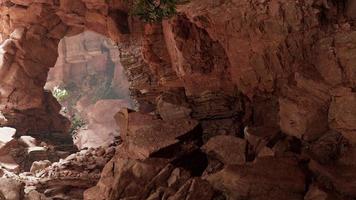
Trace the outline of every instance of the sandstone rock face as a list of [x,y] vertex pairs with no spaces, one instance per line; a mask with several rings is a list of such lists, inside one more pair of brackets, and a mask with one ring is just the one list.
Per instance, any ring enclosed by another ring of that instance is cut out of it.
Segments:
[[[104,22],[104,28],[95,29],[105,35],[111,35],[116,42],[121,31],[127,32],[127,30],[118,29],[113,33],[107,29],[108,18],[109,10],[108,6],[104,6],[104,8],[96,9],[87,13],[86,8],[87,3],[83,2],[78,2],[72,3],[68,1],[61,1],[60,5],[51,1],[1,1],[1,19],[4,23],[0,31],[6,40],[1,43],[1,75],[9,78],[2,78],[1,87],[1,109],[6,120],[2,125],[16,126],[19,133],[42,133],[48,131],[53,131],[66,132],[68,126],[63,122],[65,121],[58,113],[60,108],[53,106],[52,100],[48,96],[43,89],[47,76],[48,70],[53,67],[58,56],[57,51],[59,40],[65,36],[80,33],[83,29],[83,23],[95,27],[101,26]],[[88,45],[88,49],[97,50],[94,41],[94,46]],[[80,49],[73,48],[71,52],[81,53]],[[110,11],[121,11],[116,7],[112,7]],[[96,21],[86,23],[86,19]],[[76,12],[75,16],[70,12]],[[138,23],[134,21],[132,25]],[[136,31],[140,32],[137,28]]]
[[[213,0],[192,0],[177,6],[178,15],[161,23],[145,25],[129,14],[130,5],[124,1],[70,0],[53,1],[3,0],[0,4],[0,32],[2,42],[0,49],[0,125],[17,127],[18,135],[65,132],[67,121],[58,115],[60,107],[51,94],[43,91],[49,69],[55,65],[59,40],[66,36],[73,36],[88,29],[110,37],[117,45],[120,63],[128,77],[131,93],[139,105],[139,113],[123,109],[115,117],[120,129],[123,142],[118,148],[116,155],[106,166],[97,185],[87,190],[83,197],[82,192],[96,183],[69,180],[84,187],[72,192],[75,197],[90,199],[264,199],[311,199],[315,198],[352,199],[356,198],[354,181],[355,177],[355,91],[356,35],[354,19],[354,1],[329,1],[309,0],[305,1],[281,0],[260,1],[242,0],[219,1]],[[88,55],[83,52],[84,46],[69,45],[65,61],[73,64],[71,73],[80,75],[84,67],[81,63]],[[89,40],[85,46],[95,58],[95,72],[100,72],[109,55],[98,55],[99,48],[96,42]],[[50,196],[63,195],[55,189],[46,192],[36,191],[28,195]],[[228,149],[234,149],[232,154],[238,161],[229,164]],[[212,145],[211,151],[202,152]],[[95,182],[100,178],[95,172]]]
[[164,120],[168,121],[176,119],[189,118],[189,117],[191,113],[191,109],[187,106],[190,106],[186,103],[185,99],[183,99],[175,94],[171,94],[167,93],[169,94],[163,94],[158,97],[157,104],[157,110],[162,118]]

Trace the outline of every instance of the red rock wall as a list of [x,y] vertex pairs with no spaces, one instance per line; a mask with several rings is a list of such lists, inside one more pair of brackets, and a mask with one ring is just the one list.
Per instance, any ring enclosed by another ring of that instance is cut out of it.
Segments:
[[[36,134],[50,131],[61,132],[66,132],[68,125],[63,125],[66,120],[58,114],[59,108],[58,103],[54,106],[47,101],[43,88],[47,78],[47,74],[49,69],[54,66],[58,55],[57,53],[59,40],[66,36],[74,35],[80,33],[85,29],[90,29],[111,37],[115,41],[123,40],[128,41],[130,37],[121,34],[128,32],[124,28],[128,29],[137,26],[135,20],[128,21],[126,18],[121,22],[115,22],[110,13],[122,10],[123,13],[127,8],[114,5],[124,5],[119,2],[110,2],[109,4],[90,1],[54,1],[50,0],[42,1],[34,1],[30,0],[22,1],[7,1],[1,1],[1,26],[0,31],[4,40],[2,44],[3,53],[2,58],[3,63],[0,74],[6,78],[1,78],[1,87],[2,91],[0,95],[1,109],[2,113],[7,119],[2,122],[3,125],[14,126],[18,129],[19,133],[25,133]],[[139,27],[132,32],[132,37],[135,37],[136,32],[140,32]]]
[[[304,199],[313,199],[313,195],[322,194],[327,199],[351,199],[355,197],[355,184],[349,181],[355,179],[354,146],[356,140],[355,61],[355,1],[313,0],[298,1],[292,0],[272,0],[268,1],[242,0],[219,1],[211,0],[194,0],[179,6],[177,16],[160,24],[143,25],[134,18],[126,16],[127,6],[121,1],[70,0],[52,1],[6,1],[1,1],[1,34],[7,39],[2,44],[1,87],[1,101],[3,116],[8,117],[16,111],[15,119],[22,115],[28,116],[28,110],[42,111],[46,105],[42,89],[48,69],[54,65],[58,40],[64,36],[90,29],[109,36],[119,44],[121,62],[126,70],[133,96],[140,104],[140,110],[147,113],[154,111],[155,116],[125,112],[118,120],[126,134],[120,154],[107,165],[98,186],[88,191],[86,198],[91,199],[94,194],[101,198],[112,199],[135,197],[139,199],[156,199],[165,195],[171,199],[196,199],[206,189],[211,189],[232,199]],[[189,171],[193,174],[201,165],[189,170],[182,170],[185,161],[193,164],[206,157],[190,152],[193,147],[199,148],[212,137],[220,147],[226,144],[223,139],[215,139],[221,135],[228,135],[227,141],[237,140],[220,151],[213,149],[204,153],[210,158],[207,167],[197,176],[203,176],[204,181],[184,174]],[[173,122],[185,124],[181,119],[198,120],[202,141],[188,137],[197,130],[182,126],[177,133],[157,131],[160,123],[169,130],[175,130]],[[224,159],[231,152],[239,152],[247,163],[231,164]],[[247,146],[245,152],[230,149],[237,143]],[[215,194],[205,193],[203,199],[212,199]],[[172,151],[175,159],[183,156],[184,160],[169,160]],[[10,120],[7,124],[22,126]]]

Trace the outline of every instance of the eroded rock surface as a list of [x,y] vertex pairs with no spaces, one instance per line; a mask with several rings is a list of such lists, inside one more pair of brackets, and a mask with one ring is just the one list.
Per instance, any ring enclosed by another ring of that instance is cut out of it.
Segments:
[[[64,132],[68,128],[66,120],[58,115],[60,107],[51,95],[43,90],[49,68],[55,65],[59,40],[65,36],[74,35],[88,29],[110,37],[118,45],[120,61],[127,75],[132,95],[139,104],[139,112],[124,110],[115,116],[124,142],[118,148],[115,156],[106,164],[99,181],[99,173],[94,174],[98,183],[83,194],[83,189],[95,185],[81,182],[80,178],[70,180],[84,186],[72,193],[86,199],[205,199],[351,199],[355,198],[355,117],[355,76],[356,50],[355,7],[354,0],[342,1],[320,0],[293,1],[272,0],[268,1],[242,0],[217,1],[213,0],[192,0],[177,6],[177,15],[161,23],[145,24],[129,14],[130,5],[124,1],[70,0],[55,1],[3,0],[0,4],[1,37],[0,72],[0,124],[17,128],[19,135],[27,133],[43,135],[48,132]],[[79,54],[69,58],[70,62],[81,62],[82,50],[74,48],[70,51]],[[238,159],[232,163],[227,154],[230,148]],[[61,194],[61,188],[51,190],[43,195]],[[88,45],[92,52],[96,52],[96,45]],[[102,58],[97,58],[98,67]],[[34,192],[27,195],[42,195]]]
[[[17,199],[26,199],[30,200],[39,199],[83,199],[83,191],[95,185],[99,179],[101,171],[105,165],[115,154],[115,148],[111,146],[105,149],[101,147],[95,149],[93,148],[80,151],[56,162],[51,163],[50,161],[40,161],[32,163],[31,171],[17,174],[4,170],[4,175],[0,182],[0,184],[5,184],[9,181],[8,186],[2,186],[0,190],[2,189],[10,195],[17,195]],[[5,199],[16,199],[15,197]]]

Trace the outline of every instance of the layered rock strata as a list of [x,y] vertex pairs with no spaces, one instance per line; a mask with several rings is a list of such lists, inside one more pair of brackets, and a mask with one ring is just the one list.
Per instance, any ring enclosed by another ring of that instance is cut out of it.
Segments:
[[[62,1],[2,0],[1,4],[0,31],[3,39],[0,70],[1,82],[0,102],[2,115],[0,124],[19,127],[20,132],[41,132],[65,129],[57,114],[59,110],[42,89],[49,68],[54,66],[59,38],[89,29],[108,36],[119,44],[120,58],[128,77],[132,94],[139,103],[140,113],[124,111],[117,115],[117,120],[123,135],[123,144],[119,147],[115,157],[106,165],[97,185],[84,193],[85,199],[232,199],[355,199],[354,187],[355,167],[354,161],[355,131],[355,43],[355,0],[258,1],[238,0],[221,1],[209,0],[193,0],[178,6],[178,15],[161,23],[144,25],[128,14],[129,6],[120,0],[98,1],[94,0]],[[237,155],[233,161],[226,152],[231,152]]]

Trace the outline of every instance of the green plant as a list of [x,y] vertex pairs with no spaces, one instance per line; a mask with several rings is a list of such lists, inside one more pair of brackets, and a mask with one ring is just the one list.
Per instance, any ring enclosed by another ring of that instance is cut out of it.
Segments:
[[71,125],[70,132],[72,135],[76,135],[79,129],[86,125],[87,123],[80,117],[81,116],[75,115],[71,117]]
[[58,86],[54,87],[54,88],[52,92],[53,96],[58,100],[56,101],[62,102],[66,100],[69,96],[69,92],[64,88],[63,89]]
[[168,18],[176,14],[176,6],[179,0],[133,0],[133,5],[132,14],[137,16],[142,20],[146,22],[159,22],[166,18]]

